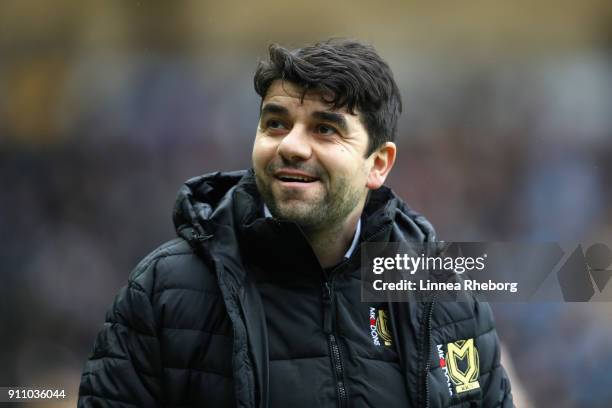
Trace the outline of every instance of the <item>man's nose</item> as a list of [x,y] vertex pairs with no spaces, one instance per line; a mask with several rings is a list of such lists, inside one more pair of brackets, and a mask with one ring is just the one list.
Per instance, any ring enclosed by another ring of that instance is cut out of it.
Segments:
[[285,159],[291,161],[304,161],[309,159],[312,153],[311,141],[305,126],[295,124],[292,128],[289,133],[286,134],[278,146],[278,153]]

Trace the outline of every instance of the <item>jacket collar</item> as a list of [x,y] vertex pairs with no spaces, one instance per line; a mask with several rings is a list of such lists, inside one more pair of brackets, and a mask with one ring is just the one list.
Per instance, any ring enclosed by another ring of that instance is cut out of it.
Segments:
[[[361,218],[359,218],[353,238],[351,244],[346,252],[343,257],[343,259],[347,259],[351,256],[358,244],[360,236],[361,230]],[[266,218],[273,218],[273,216],[266,205],[264,203],[264,214]]]

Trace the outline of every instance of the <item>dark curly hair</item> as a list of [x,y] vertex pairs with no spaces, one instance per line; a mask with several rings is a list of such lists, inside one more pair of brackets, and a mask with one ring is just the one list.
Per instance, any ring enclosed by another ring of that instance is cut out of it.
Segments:
[[369,135],[369,144],[366,157],[387,141],[394,141],[397,130],[397,121],[402,109],[401,96],[388,64],[380,58],[373,47],[354,40],[344,39],[331,39],[311,46],[290,50],[277,44],[269,45],[269,60],[260,62],[254,77],[255,90],[263,100],[272,82],[278,79],[289,81],[303,88],[302,99],[308,90],[315,90],[331,94],[332,98],[324,100],[337,109],[344,107],[353,115],[356,109]]

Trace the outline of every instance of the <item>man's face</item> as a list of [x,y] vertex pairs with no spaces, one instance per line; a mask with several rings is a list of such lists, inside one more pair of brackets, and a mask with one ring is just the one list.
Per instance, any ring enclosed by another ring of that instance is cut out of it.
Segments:
[[296,222],[305,229],[323,229],[341,225],[351,213],[361,212],[368,190],[366,183],[373,159],[364,157],[368,147],[368,135],[358,116],[349,114],[346,109],[332,110],[331,106],[323,101],[319,92],[309,91],[301,102],[302,88],[285,81],[277,80],[272,83],[262,103],[261,114],[252,156],[258,190],[267,206],[275,217]]

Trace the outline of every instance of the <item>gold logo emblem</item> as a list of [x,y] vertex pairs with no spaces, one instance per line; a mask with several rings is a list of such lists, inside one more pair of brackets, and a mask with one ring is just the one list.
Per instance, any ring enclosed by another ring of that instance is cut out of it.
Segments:
[[379,336],[383,341],[385,346],[392,346],[392,339],[391,332],[388,325],[389,320],[387,312],[384,310],[378,310],[378,319],[376,319],[376,328]]
[[460,340],[453,343],[448,343],[447,350],[446,364],[448,368],[448,373],[452,382],[453,382],[457,393],[466,392],[480,387],[478,380],[479,374],[479,359],[478,352],[474,344],[473,338],[465,340]]

